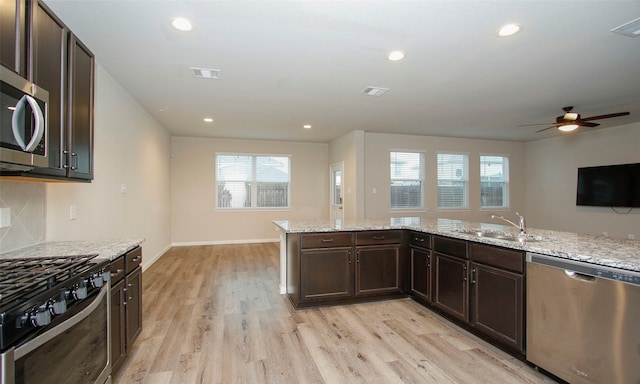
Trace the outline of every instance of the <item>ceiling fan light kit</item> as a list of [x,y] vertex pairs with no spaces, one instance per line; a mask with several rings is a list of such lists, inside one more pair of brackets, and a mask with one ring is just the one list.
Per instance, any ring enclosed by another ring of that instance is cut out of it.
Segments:
[[576,130],[579,126],[576,124],[565,124],[567,125],[562,125],[558,126],[558,129],[561,131],[566,132],[570,132]]
[[536,133],[542,132],[553,128],[557,128],[561,131],[566,132],[570,132],[575,130],[580,127],[590,127],[590,128],[599,126],[600,124],[592,122],[594,120],[606,119],[616,117],[625,116],[631,114],[628,112],[621,112],[609,114],[593,116],[584,118],[581,118],[581,115],[572,111],[574,107],[572,106],[563,107],[564,115],[556,116],[556,123],[531,124],[522,126],[547,125],[552,125],[550,126],[536,131]]

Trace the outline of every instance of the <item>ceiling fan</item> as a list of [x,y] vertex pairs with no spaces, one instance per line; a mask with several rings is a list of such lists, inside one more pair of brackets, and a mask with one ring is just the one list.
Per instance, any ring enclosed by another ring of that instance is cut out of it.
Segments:
[[563,115],[556,117],[556,122],[554,123],[531,124],[527,125],[519,125],[522,126],[548,125],[552,125],[535,132],[537,133],[548,130],[548,129],[557,128],[562,131],[567,132],[573,131],[579,127],[595,127],[601,125],[590,121],[616,117],[629,115],[629,112],[622,112],[581,118],[580,114],[572,111],[574,107],[572,106],[569,106],[562,108],[565,113]]

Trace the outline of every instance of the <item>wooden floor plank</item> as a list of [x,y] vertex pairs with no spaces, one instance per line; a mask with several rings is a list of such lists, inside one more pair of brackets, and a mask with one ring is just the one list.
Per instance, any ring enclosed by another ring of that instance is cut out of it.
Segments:
[[174,247],[143,273],[143,329],[122,367],[113,376],[113,383],[175,384],[262,383],[339,384],[344,383],[550,383],[554,382],[520,361],[462,330],[410,299],[405,299],[339,306],[294,310],[286,297],[279,294],[279,248],[277,243]]

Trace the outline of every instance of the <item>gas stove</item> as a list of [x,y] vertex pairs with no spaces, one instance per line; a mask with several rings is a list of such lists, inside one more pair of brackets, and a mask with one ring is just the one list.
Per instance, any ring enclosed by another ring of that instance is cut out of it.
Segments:
[[109,273],[105,271],[108,261],[103,259],[95,259],[97,255],[81,255],[79,256],[62,256],[38,258],[18,258],[0,259],[0,350],[18,346],[39,334],[51,324],[53,325],[60,318],[65,318],[64,314],[98,291],[109,279]]

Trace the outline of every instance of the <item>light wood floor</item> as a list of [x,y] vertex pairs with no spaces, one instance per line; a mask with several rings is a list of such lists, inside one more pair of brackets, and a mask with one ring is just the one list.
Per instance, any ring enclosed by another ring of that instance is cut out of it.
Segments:
[[174,247],[143,273],[143,329],[124,364],[114,377],[114,383],[328,383],[549,383],[553,382],[518,360],[448,323],[420,305],[408,299],[300,310],[294,311],[285,296],[278,294],[279,252],[278,243]]

